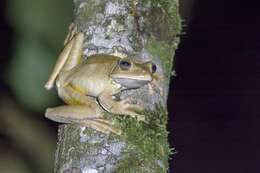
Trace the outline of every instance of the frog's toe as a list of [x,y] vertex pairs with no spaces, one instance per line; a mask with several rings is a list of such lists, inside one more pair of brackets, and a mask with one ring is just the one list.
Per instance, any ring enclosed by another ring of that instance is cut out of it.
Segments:
[[135,112],[136,115],[138,112],[141,112],[145,109],[141,106],[136,104],[128,104],[126,109],[129,111]]
[[145,115],[136,115],[136,117],[138,121],[142,121],[145,122]]
[[107,134],[114,133],[112,134],[120,135],[122,133],[121,130],[116,128],[112,127],[111,121],[103,119],[97,119],[93,120],[88,120],[83,122],[82,124],[93,129],[102,133]]
[[[130,116],[135,118],[139,121],[145,121],[145,115],[138,114],[136,108],[134,108],[134,109],[129,107],[128,110],[127,109],[125,113],[126,115],[130,115]],[[140,109],[139,112],[141,111]]]

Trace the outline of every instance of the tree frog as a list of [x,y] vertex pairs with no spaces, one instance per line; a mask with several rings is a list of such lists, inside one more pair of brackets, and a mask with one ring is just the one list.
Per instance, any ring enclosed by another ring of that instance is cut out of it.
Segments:
[[121,131],[113,127],[111,121],[103,117],[104,113],[108,112],[116,114],[122,114],[129,115],[136,118],[141,121],[145,121],[145,117],[135,112],[140,111],[144,108],[136,104],[130,104],[127,99],[125,100],[121,100],[115,99],[115,95],[124,90],[139,88],[153,81],[153,77],[156,72],[156,65],[150,61],[141,63],[129,58],[122,58],[114,55],[100,54],[90,56],[84,62],[82,59],[82,48],[84,37],[83,33],[80,32],[69,37],[65,44],[65,46],[59,57],[52,73],[48,81],[45,86],[46,89],[51,89],[56,81],[56,85],[59,97],[63,99],[68,105],[61,106],[47,109],[45,115],[48,118],[55,121],[63,123],[76,123],[87,126],[104,133],[114,132],[112,133],[120,134]]

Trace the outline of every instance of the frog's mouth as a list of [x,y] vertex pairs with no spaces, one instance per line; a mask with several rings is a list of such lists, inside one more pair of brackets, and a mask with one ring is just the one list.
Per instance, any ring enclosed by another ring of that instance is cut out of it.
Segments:
[[151,81],[149,79],[145,80],[142,79],[142,80],[126,78],[115,78],[114,81],[119,84],[128,89],[133,89],[141,87],[145,85]]

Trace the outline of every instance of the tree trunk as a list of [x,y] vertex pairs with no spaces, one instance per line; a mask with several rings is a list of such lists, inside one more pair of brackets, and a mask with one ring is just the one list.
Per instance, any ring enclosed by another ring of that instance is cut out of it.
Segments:
[[115,115],[111,116],[115,126],[123,131],[122,135],[106,135],[92,129],[69,124],[60,126],[58,136],[58,147],[56,152],[55,165],[55,173],[96,173],[103,172],[108,173],[112,172],[121,173],[165,173],[168,169],[168,160],[171,153],[167,138],[168,134],[166,127],[167,123],[167,111],[166,104],[170,78],[172,70],[173,56],[179,42],[179,36],[181,28],[178,7],[178,0],[74,0],[74,22],[77,26],[78,30],[85,33],[84,49],[83,53],[86,58],[91,55],[98,54],[112,54],[119,53],[134,57],[142,61],[153,61],[157,66],[157,72],[159,75],[158,84],[151,89],[148,85],[138,89],[123,91],[119,96],[121,99],[130,98],[131,102],[143,105],[145,110],[142,114],[146,116],[146,122],[139,122],[135,119],[129,116]]

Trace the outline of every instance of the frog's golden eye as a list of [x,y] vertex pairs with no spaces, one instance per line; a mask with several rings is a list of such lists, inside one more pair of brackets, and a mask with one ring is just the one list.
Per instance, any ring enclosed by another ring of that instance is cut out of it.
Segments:
[[157,69],[157,67],[153,62],[152,65],[151,69],[152,73],[155,73]]
[[120,68],[123,70],[127,70],[131,68],[131,63],[129,61],[125,60],[121,60],[119,63]]

